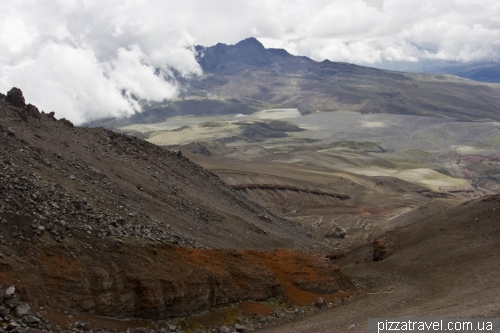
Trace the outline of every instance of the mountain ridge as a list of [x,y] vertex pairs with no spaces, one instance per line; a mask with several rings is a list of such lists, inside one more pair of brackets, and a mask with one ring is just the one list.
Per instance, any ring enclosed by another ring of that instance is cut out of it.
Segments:
[[170,117],[186,115],[249,114],[262,110],[276,108],[295,108],[304,115],[314,112],[351,111],[363,113],[386,113],[451,118],[463,121],[500,121],[500,85],[477,82],[446,75],[432,75],[397,72],[326,60],[318,62],[303,56],[295,56],[282,49],[266,49],[256,38],[249,38],[234,45],[218,44],[209,47],[195,46],[196,58],[205,74],[183,80],[180,97],[159,103],[145,103],[144,111],[125,118],[92,122],[90,126],[102,126],[113,129],[133,124],[162,122]]
[[479,63],[459,64],[443,66],[437,66],[428,68],[424,68],[418,71],[419,73],[434,74],[449,74],[468,79],[476,81],[491,83],[500,83],[500,62],[486,62],[484,63]]
[[219,43],[211,47],[205,47],[199,45],[195,46],[196,53],[196,59],[202,68],[204,72],[222,72],[226,74],[231,74],[235,70],[241,70],[241,66],[263,66],[268,67],[273,65],[277,65],[285,58],[292,61],[297,65],[301,62],[315,62],[307,57],[297,57],[292,55],[283,49],[266,49],[263,44],[259,42],[256,38],[251,37],[237,43],[234,45],[230,45]]

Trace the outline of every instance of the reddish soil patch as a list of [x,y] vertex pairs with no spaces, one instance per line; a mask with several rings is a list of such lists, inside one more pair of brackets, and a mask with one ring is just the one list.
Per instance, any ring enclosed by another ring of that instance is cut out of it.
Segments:
[[311,305],[318,297],[322,297],[329,302],[333,302],[337,298],[345,297],[346,293],[338,293],[339,290],[353,289],[353,285],[340,271],[336,266],[325,262],[316,257],[311,257],[299,252],[290,250],[279,250],[281,251],[267,252],[246,251],[252,256],[254,261],[258,261],[267,267],[270,271],[274,273],[281,283],[283,288],[285,298],[295,305],[300,306]]
[[[23,248],[10,248],[15,257],[0,258],[0,264],[7,268],[0,270],[1,285],[15,284],[22,293],[24,298],[34,306],[41,306],[54,309],[70,309],[91,315],[161,319],[188,315],[243,300],[257,301],[282,296],[292,303],[300,306],[309,305],[320,296],[328,300],[344,295],[337,292],[354,288],[352,284],[336,265],[298,251],[281,249],[272,252],[254,251],[188,249],[166,245],[154,245],[143,242],[127,241],[123,244],[102,240],[102,249],[85,250],[79,241],[56,243],[48,239],[46,244],[38,244],[27,251]],[[21,260],[23,256],[33,260]]]

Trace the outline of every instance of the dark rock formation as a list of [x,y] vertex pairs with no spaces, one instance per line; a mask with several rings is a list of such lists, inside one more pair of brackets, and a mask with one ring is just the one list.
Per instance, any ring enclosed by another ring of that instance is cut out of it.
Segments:
[[336,224],[335,224],[332,229],[332,230],[327,233],[324,237],[329,238],[345,238],[346,234],[346,230]]
[[74,127],[74,125],[71,121],[66,119],[67,118],[63,118],[59,120],[64,124],[69,127]]
[[11,104],[17,107],[24,107],[26,106],[24,97],[22,91],[18,88],[14,87],[7,93],[6,97],[6,101]]
[[389,240],[387,239],[387,235],[383,235],[383,236],[376,237],[373,242],[373,249],[374,247],[373,256],[373,261],[378,261],[382,260],[387,257],[387,256],[389,252]]
[[26,109],[27,115],[31,117],[36,119],[40,119],[41,115],[37,107],[31,104],[28,104],[26,107]]

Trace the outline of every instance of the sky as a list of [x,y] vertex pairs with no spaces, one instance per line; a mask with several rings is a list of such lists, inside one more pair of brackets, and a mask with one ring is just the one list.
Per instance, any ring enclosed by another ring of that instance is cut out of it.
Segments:
[[441,62],[476,62],[500,60],[500,1],[496,0],[258,0],[105,0],[0,0],[0,92],[6,93],[13,86],[21,88],[28,102],[47,112],[55,111],[58,118],[64,117],[78,124],[97,118],[129,115],[142,110],[136,100],[162,101],[177,97],[180,87],[172,74],[173,70],[185,77],[203,74],[194,57],[193,45],[211,46],[219,42],[232,44],[249,37],[257,37],[266,47],[283,48],[295,55],[304,55],[318,61],[326,59],[391,69],[418,68]]

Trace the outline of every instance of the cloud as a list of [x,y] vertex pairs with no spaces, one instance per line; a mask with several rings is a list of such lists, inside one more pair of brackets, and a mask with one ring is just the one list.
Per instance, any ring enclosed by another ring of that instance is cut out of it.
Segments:
[[4,92],[14,86],[21,87],[27,100],[45,111],[56,111],[56,116],[67,118],[78,124],[97,118],[128,115],[142,111],[138,100],[161,101],[175,97],[179,88],[172,71],[184,76],[202,73],[194,58],[193,39],[184,29],[173,27],[157,14],[155,19],[155,9],[134,1],[117,1],[103,4],[96,1],[28,1],[21,6],[13,1],[6,1],[0,15],[0,89]]
[[93,50],[81,47],[77,48],[67,45],[50,42],[41,47],[36,58],[25,61],[14,66],[5,68],[7,80],[22,88],[27,101],[38,106],[46,111],[56,111],[58,117],[64,117],[78,123],[88,120],[101,117],[124,115],[134,111],[133,105],[125,98],[121,94],[114,82],[105,76],[103,65],[97,58]]
[[453,61],[464,62],[499,61],[500,49],[500,3],[496,0],[318,0],[314,1],[296,0],[244,0],[238,1],[216,0],[209,1],[193,0],[107,0],[2,0],[0,15],[0,90],[4,92],[14,86],[19,86],[25,93],[29,102],[79,123],[99,117],[125,115],[140,111],[138,99],[159,101],[174,97],[180,88],[172,76],[173,72],[186,76],[201,74],[191,46],[198,44],[209,46],[220,42],[232,44],[250,36],[257,37],[267,47],[285,48],[293,54],[308,56],[319,61],[324,59],[374,65],[406,62]]
[[374,64],[382,62],[401,61],[443,60],[464,62],[481,61],[500,61],[500,5],[497,1],[449,0],[432,1],[410,0],[358,0],[346,1],[329,1],[327,5],[314,3],[308,8],[303,8],[302,21],[294,22],[293,33],[280,36],[265,36],[265,45],[269,47],[283,47],[295,54],[307,55],[316,60],[328,59],[335,61]]
[[[113,84],[123,92],[129,102],[133,103],[135,96],[152,101],[161,101],[161,100],[174,97],[177,93],[176,87],[165,80],[165,76],[168,76],[168,72],[164,70],[160,69],[160,75],[155,74],[157,70],[152,64],[150,59],[143,52],[138,45],[134,45],[129,49],[121,48],[118,50],[117,57],[106,64],[105,74]],[[138,105],[134,103],[135,109],[138,109]]]

